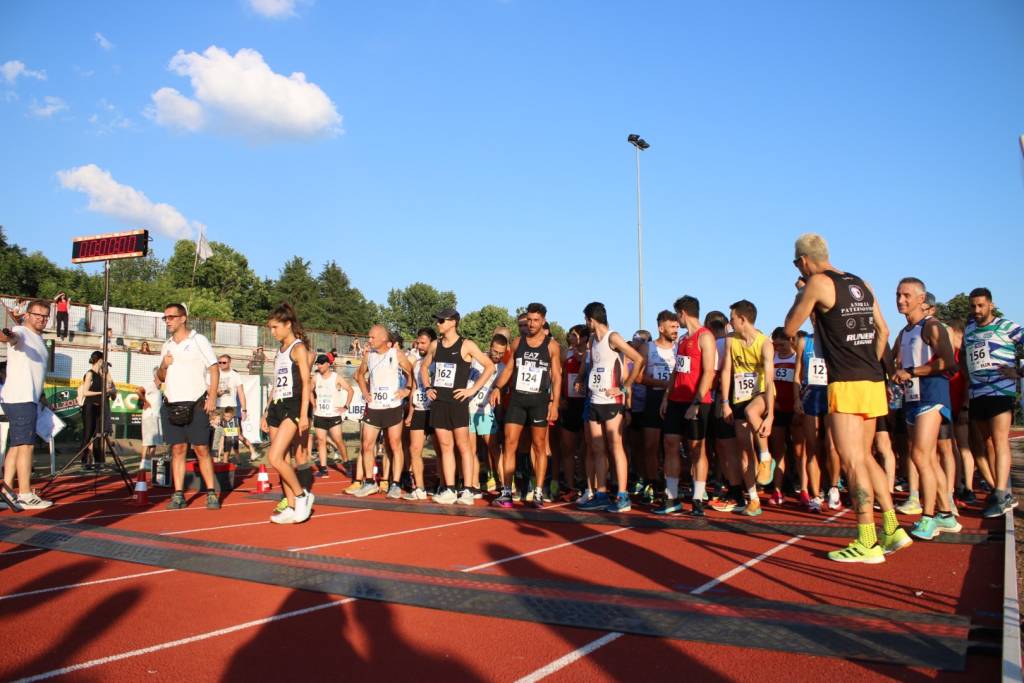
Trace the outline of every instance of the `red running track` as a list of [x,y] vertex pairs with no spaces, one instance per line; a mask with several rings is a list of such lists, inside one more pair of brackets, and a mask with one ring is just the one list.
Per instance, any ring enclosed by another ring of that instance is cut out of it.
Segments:
[[[390,680],[491,680],[612,681],[680,674],[702,680],[811,681],[825,676],[874,680],[983,680],[998,674],[999,657],[971,654],[966,672],[952,673],[570,628],[358,600],[0,543],[0,612],[6,638],[0,653],[0,679],[65,676],[75,680],[231,680],[305,675],[310,681],[385,677]],[[72,479],[54,488],[60,504],[37,515],[147,532],[280,549],[310,548],[306,552],[418,566],[651,589],[967,615],[980,625],[997,625],[1001,599],[1001,545],[916,544],[879,566],[836,565],[823,556],[841,540],[711,531],[665,530],[377,511],[320,506],[308,524],[283,527],[269,524],[270,504],[246,497],[251,480],[226,497],[221,511],[207,511],[198,495],[186,511],[163,511],[166,494],[154,491],[147,510],[127,506],[118,483],[106,479],[95,489]],[[807,512],[768,509],[761,520],[823,521]],[[996,528],[974,509],[962,515],[965,529]],[[335,478],[316,484],[319,494],[339,493],[349,481]],[[833,523],[849,523],[842,514]]]

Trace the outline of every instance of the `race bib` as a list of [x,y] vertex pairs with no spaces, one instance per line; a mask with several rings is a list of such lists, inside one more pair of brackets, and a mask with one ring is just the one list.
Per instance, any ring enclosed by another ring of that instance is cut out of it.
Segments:
[[225,437],[237,437],[239,434],[239,427],[225,427],[223,431]]
[[814,357],[810,357],[808,367],[808,384],[815,386],[827,386],[828,381],[827,367],[824,358]]
[[413,404],[414,408],[420,409],[425,408],[429,400],[426,392],[421,389],[417,389],[413,394]]
[[517,391],[527,393],[539,393],[541,388],[541,381],[544,369],[533,365],[524,364],[518,368],[516,387]]
[[989,370],[994,367],[989,351],[987,342],[984,341],[971,344],[967,351],[968,369],[970,373],[975,373],[980,371]]
[[668,381],[671,374],[671,371],[667,365],[659,365],[651,368],[651,377],[656,380],[661,381]]
[[906,402],[917,402],[921,400],[920,378],[915,377],[904,385],[904,394]]
[[733,401],[738,403],[750,400],[753,396],[757,387],[757,373],[737,373],[733,379]]
[[371,398],[370,403],[377,405],[390,403],[391,399],[391,392],[389,387],[376,387],[371,390]]
[[792,382],[794,379],[795,370],[792,368],[785,368],[775,367],[775,381]]
[[688,374],[691,372],[691,357],[687,355],[677,355],[675,369],[677,373]]
[[602,389],[603,383],[603,373],[601,369],[594,369],[591,371],[589,385],[592,392],[598,392]]
[[292,375],[289,368],[278,368],[275,380],[274,392],[273,396],[274,400],[291,398],[293,396]]
[[328,415],[332,413],[333,409],[333,403],[331,399],[327,398],[319,398],[317,401],[317,411],[324,415]]
[[567,395],[571,398],[580,398],[584,396],[584,392],[575,388],[578,377],[578,373],[568,373],[568,390]]
[[435,387],[453,389],[455,382],[456,364],[452,363],[437,362],[435,366],[434,381],[433,383]]

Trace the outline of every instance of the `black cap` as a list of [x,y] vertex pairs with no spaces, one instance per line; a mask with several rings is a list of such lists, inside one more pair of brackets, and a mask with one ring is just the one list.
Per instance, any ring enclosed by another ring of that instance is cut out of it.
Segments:
[[315,364],[329,363],[331,362],[327,355],[323,354],[319,354],[315,360]]
[[453,308],[445,308],[433,315],[434,319],[439,321],[446,320],[451,320],[460,321],[460,314]]

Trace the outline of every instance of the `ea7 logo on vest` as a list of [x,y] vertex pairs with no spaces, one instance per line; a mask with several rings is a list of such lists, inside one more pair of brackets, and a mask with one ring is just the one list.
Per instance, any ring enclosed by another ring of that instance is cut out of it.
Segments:
[[863,301],[864,297],[864,293],[863,289],[859,286],[852,283],[849,287],[849,291],[852,297],[856,301]]
[[524,360],[534,362],[534,363],[540,359],[540,352],[526,351],[523,353]]

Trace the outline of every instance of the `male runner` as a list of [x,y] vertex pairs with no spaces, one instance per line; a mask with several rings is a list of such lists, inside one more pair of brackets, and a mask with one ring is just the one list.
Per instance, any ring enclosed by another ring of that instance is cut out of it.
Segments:
[[[580,504],[579,508],[585,510],[605,509],[610,512],[628,512],[631,508],[627,487],[627,473],[628,465],[622,441],[621,428],[624,409],[628,409],[629,392],[641,369],[642,357],[615,331],[609,328],[605,306],[599,302],[591,302],[583,311],[586,324],[591,333],[590,342],[591,368],[587,379],[590,395],[587,429],[591,437],[597,492],[592,498]],[[607,492],[608,450],[614,461],[618,491],[615,501],[610,500]],[[623,367],[619,354],[633,362],[632,370],[624,378],[622,374]]]
[[996,316],[991,292],[988,288],[980,287],[971,291],[969,297],[972,318],[965,329],[961,358],[966,359],[968,374],[969,419],[980,428],[982,443],[991,438],[995,451],[993,473],[996,485],[984,508],[983,517],[990,518],[999,517],[1018,506],[1018,500],[1012,494],[1009,480],[1011,459],[1009,433],[1014,407],[1018,371],[1016,357],[1024,345],[1024,328],[1009,320]]
[[[348,409],[353,395],[352,387],[343,376],[334,372],[328,355],[320,354],[315,359],[316,374],[314,381],[315,400],[313,418],[313,424],[318,446],[319,461],[317,477],[329,478],[329,471],[327,467],[327,446],[328,438],[335,445],[343,462],[347,461],[347,452],[343,437],[342,426],[342,417]],[[345,392],[346,398],[341,400],[340,392]]]
[[[874,419],[888,413],[883,367],[881,363],[888,337],[888,329],[872,290],[860,277],[839,270],[830,263],[827,244],[819,234],[807,233],[796,239],[794,264],[806,280],[786,318],[785,333],[792,338],[811,314],[815,312],[815,325],[828,372],[829,426],[835,445],[849,478],[858,520],[858,537],[845,548],[830,552],[828,558],[840,562],[882,563],[886,555],[910,545],[913,541],[899,526],[882,469],[870,455],[870,444],[873,439]],[[873,502],[879,502],[884,521],[882,544],[878,543],[873,516]]]
[[[468,425],[469,421],[468,402],[487,382],[495,370],[494,362],[472,341],[459,336],[457,327],[461,316],[456,310],[449,308],[437,312],[434,317],[439,338],[430,344],[421,366],[420,375],[431,402],[431,425],[441,452],[443,477],[446,488],[432,498],[435,503],[449,505],[457,501],[464,505],[474,505],[474,493],[470,488],[472,484],[473,462],[476,456],[470,445]],[[460,452],[463,487],[459,494],[455,493],[456,478],[455,447]],[[471,386],[467,386],[473,359],[483,366],[483,372]]]
[[580,443],[580,435],[584,427],[583,413],[586,402],[584,386],[576,381],[582,376],[584,361],[586,356],[589,331],[584,325],[574,325],[567,334],[566,339],[568,347],[563,360],[563,379],[559,417],[562,462],[560,468],[562,483],[563,498],[571,499],[573,490],[577,488],[576,459]]
[[[364,497],[376,493],[380,490],[372,479],[378,434],[384,430],[393,461],[389,470],[390,484],[386,494],[388,498],[396,499],[401,497],[402,491],[399,484],[404,458],[402,439],[404,413],[401,402],[410,392],[412,366],[406,356],[392,342],[388,330],[381,325],[375,325],[370,329],[367,341],[368,354],[357,370],[355,379],[367,401],[361,437],[361,454],[365,478],[363,486],[353,494],[358,497]],[[405,375],[408,380],[404,388],[400,388],[400,375]]]
[[662,505],[651,510],[657,514],[666,514],[683,510],[678,494],[681,465],[679,452],[681,439],[685,438],[694,481],[691,513],[695,516],[704,516],[703,500],[708,474],[708,460],[705,443],[712,405],[711,393],[715,377],[716,345],[713,333],[699,322],[699,299],[686,295],[676,300],[674,307],[679,328],[685,330],[684,336],[675,345],[671,372],[666,385],[672,389],[664,393],[658,409],[664,420],[665,477],[666,481],[665,497]]
[[511,382],[511,396],[505,414],[504,436],[505,446],[499,470],[502,489],[494,504],[501,507],[512,507],[512,481],[515,471],[515,453],[525,425],[530,426],[535,487],[532,500],[534,507],[543,508],[545,495],[543,485],[547,467],[546,436],[549,422],[557,421],[561,387],[561,351],[559,345],[545,330],[546,307],[539,303],[530,303],[526,310],[526,334],[513,341],[511,347],[513,362],[504,367],[491,392],[490,405],[498,405],[502,389]]
[[775,464],[767,446],[774,419],[774,383],[767,378],[774,376],[774,348],[772,342],[754,326],[758,309],[748,300],[739,300],[730,307],[730,324],[735,332],[728,338],[720,382],[723,417],[728,421],[731,417],[737,428],[744,484],[748,497],[748,504],[740,513],[747,516],[758,516],[763,512],[757,492],[757,484],[764,486],[772,482]]
[[[792,341],[786,337],[782,328],[778,326],[772,333],[772,340],[775,350],[774,360],[775,417],[770,438],[771,451],[776,462],[772,493],[770,503],[777,506],[784,502],[783,486],[789,442],[792,442],[795,462],[802,462],[803,441],[799,423],[794,421],[796,388],[796,376],[795,372],[797,360]],[[799,471],[796,480],[801,494],[806,495]]]
[[[664,310],[658,314],[658,337],[638,350],[645,359],[644,369],[641,382],[646,388],[646,403],[643,419],[643,451],[642,471],[645,479],[642,494],[644,502],[651,502],[654,494],[653,487],[658,480],[659,464],[659,452],[662,447],[662,437],[664,429],[664,421],[662,404],[671,385],[671,376],[675,366],[676,358],[675,346],[678,338],[681,323],[675,312]],[[675,456],[678,460],[678,441]],[[636,466],[640,470],[639,462]]]
[[[907,325],[898,335],[895,346],[898,350],[898,368],[892,378],[904,387],[904,407],[911,446],[911,458],[919,477],[923,515],[910,532],[913,536],[929,541],[939,533],[956,533],[961,527],[951,512],[946,483],[946,477],[937,457],[937,441],[941,424],[951,422],[952,416],[949,404],[949,381],[944,371],[956,369],[952,350],[947,333],[939,321],[924,313],[925,287],[921,280],[908,276],[900,281],[896,295],[898,311],[906,317]],[[935,517],[936,504],[940,513]]]
[[438,337],[432,328],[425,327],[418,330],[412,351],[415,358],[413,362],[413,378],[416,384],[411,396],[405,421],[408,437],[413,483],[413,489],[402,497],[406,500],[424,500],[428,497],[425,488],[422,454],[426,439],[432,432],[430,425],[430,399],[426,391],[426,384],[421,373],[423,360],[431,344]]
[[[498,433],[502,431],[498,411],[501,403],[493,405],[490,400],[494,384],[506,366],[503,361],[509,345],[507,338],[499,333],[492,336],[488,354],[497,369],[490,379],[469,402],[470,421],[469,426],[470,438],[474,453],[478,453],[478,439],[483,442],[486,454],[488,471],[487,484],[489,492],[496,476],[500,479],[502,442],[504,435]],[[470,374],[470,382],[475,382],[484,368],[474,361]],[[481,498],[482,494],[476,486],[480,482],[480,477],[473,477],[474,498]]]

